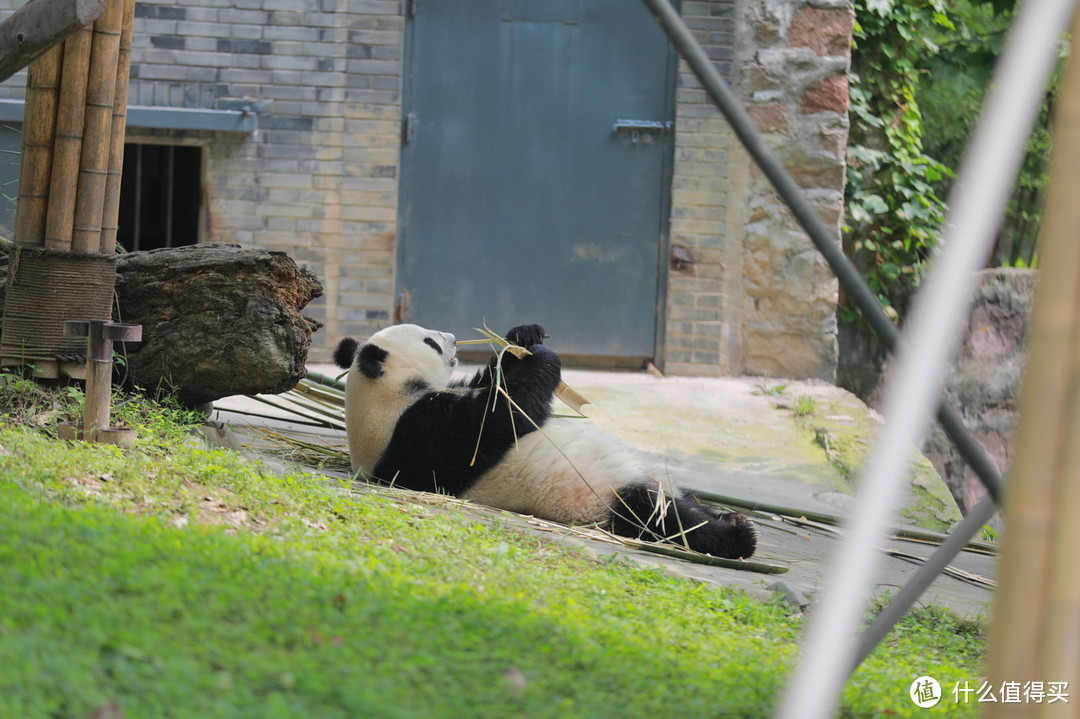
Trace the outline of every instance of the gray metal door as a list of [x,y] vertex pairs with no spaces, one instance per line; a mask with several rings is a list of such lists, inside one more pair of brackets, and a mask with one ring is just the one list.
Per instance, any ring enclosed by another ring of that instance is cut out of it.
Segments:
[[523,322],[544,324],[560,351],[571,354],[642,358],[654,356],[660,312],[661,252],[664,245],[672,143],[674,59],[661,30],[641,3],[628,0],[412,0],[408,13],[399,229],[399,314],[403,319],[469,337],[483,321],[498,332]]

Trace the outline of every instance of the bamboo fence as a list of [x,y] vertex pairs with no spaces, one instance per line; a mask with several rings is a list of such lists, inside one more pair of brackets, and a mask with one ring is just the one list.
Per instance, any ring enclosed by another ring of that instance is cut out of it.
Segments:
[[[47,209],[45,247],[53,250],[70,251],[80,158],[82,149],[85,113],[87,77],[93,40],[93,30],[88,26],[65,41],[60,90],[60,98],[53,153],[50,189]],[[39,118],[27,118],[23,125],[32,123]]]
[[[1046,690],[1050,682],[1067,682],[1068,702],[1030,699],[986,705],[983,716],[990,718],[1075,717],[1080,688],[1080,524],[1075,516],[1080,506],[1080,241],[1080,205],[1072,195],[1080,177],[1080,64],[1074,52],[1064,75],[1055,110],[1054,143],[1043,232],[1040,240],[1041,272],[1031,324],[1027,365],[1021,400],[1015,459],[1005,503],[1006,528],[990,642],[989,683],[997,691],[1014,682],[1024,691],[1033,686]],[[1080,37],[1080,15],[1074,15],[1071,37]]]
[[104,13],[90,26],[84,27],[29,65],[19,201],[16,218],[15,247],[9,268],[0,351],[1,364],[33,364],[39,376],[57,376],[65,361],[74,361],[86,352],[78,338],[63,335],[63,320],[111,319],[115,273],[115,246],[123,155],[134,8],[134,0],[107,0]]
[[115,97],[113,102],[108,171],[104,202],[99,252],[112,254],[115,250],[119,219],[119,207],[122,173],[130,72],[130,63],[133,33],[133,19],[135,0],[124,0],[123,23],[120,40],[115,85]]

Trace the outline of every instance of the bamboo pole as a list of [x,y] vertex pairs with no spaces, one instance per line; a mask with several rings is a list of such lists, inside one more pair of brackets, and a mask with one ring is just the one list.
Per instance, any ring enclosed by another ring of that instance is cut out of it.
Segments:
[[[1040,279],[1030,327],[1029,352],[1021,400],[1016,456],[1005,506],[1006,528],[990,644],[989,681],[997,689],[1007,682],[1068,682],[1069,703],[1029,702],[987,705],[984,717],[1075,717],[1076,692],[1080,690],[1080,558],[1080,526],[1075,516],[1080,500],[1080,244],[1075,240],[1080,229],[1080,204],[1075,201],[1073,189],[1080,180],[1080,61],[1074,52],[1064,75],[1054,117],[1054,143],[1041,245]],[[1072,37],[1080,33],[1080,13],[1073,14]]]
[[14,241],[19,247],[45,247],[46,212],[48,201],[63,57],[63,44],[58,43],[32,63],[28,69],[20,174],[19,200],[17,205]]
[[112,141],[111,128],[116,89],[117,67],[125,0],[107,0],[105,13],[93,24],[93,38],[88,73],[84,124],[71,245],[72,251],[83,253],[97,253],[100,247],[103,211]]
[[115,94],[111,130],[109,161],[103,212],[99,252],[110,253],[115,251],[119,220],[119,205],[123,164],[130,71],[130,62],[133,32],[134,0],[124,0],[123,19],[116,73]]
[[65,41],[58,114],[50,182],[45,238],[45,248],[57,250],[70,250],[84,122],[87,74],[93,34],[92,27],[85,27]]

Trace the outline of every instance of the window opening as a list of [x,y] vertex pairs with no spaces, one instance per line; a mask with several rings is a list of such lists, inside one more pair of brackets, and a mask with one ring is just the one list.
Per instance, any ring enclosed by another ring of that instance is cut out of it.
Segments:
[[119,215],[118,242],[128,251],[146,250],[194,244],[198,242],[201,201],[202,148],[197,146],[129,144],[125,148]]

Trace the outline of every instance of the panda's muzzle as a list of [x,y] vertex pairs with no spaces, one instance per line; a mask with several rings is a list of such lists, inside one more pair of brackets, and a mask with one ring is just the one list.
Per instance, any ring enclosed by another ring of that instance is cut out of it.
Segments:
[[447,333],[441,333],[446,344],[445,348],[434,338],[429,336],[424,338],[424,343],[429,346],[441,356],[446,356],[448,365],[454,368],[457,364],[456,349],[456,340],[453,334]]

